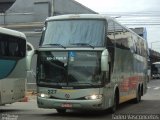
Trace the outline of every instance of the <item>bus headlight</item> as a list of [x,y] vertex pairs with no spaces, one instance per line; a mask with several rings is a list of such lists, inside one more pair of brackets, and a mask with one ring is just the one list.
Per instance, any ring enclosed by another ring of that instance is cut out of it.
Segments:
[[103,98],[102,97],[102,95],[89,95],[91,96],[86,96],[85,99],[90,100],[94,100]]
[[39,93],[38,96],[44,98],[49,98],[51,96],[47,95],[49,94]]

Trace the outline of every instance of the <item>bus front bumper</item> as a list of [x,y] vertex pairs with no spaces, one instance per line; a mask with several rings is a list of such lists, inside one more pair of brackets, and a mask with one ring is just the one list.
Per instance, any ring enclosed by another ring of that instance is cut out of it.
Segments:
[[78,109],[93,110],[103,110],[102,99],[90,100],[67,100],[55,99],[51,99],[47,98],[37,97],[37,103],[39,108],[48,108],[53,109],[51,108],[60,109]]

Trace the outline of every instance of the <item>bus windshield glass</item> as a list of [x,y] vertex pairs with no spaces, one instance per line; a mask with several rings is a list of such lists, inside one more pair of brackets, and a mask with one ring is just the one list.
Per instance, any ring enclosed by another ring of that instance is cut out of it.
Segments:
[[38,59],[37,67],[38,73],[37,71],[38,84],[52,86],[89,86],[93,87],[94,86],[101,85],[102,82],[100,81],[102,80],[101,76],[100,64],[101,52],[79,52],[75,51],[59,52],[43,51],[45,52],[39,52]]
[[42,35],[42,39],[40,45],[42,46],[49,45],[53,45],[58,44],[66,47],[70,47],[74,45],[82,43],[83,45],[85,44],[99,47],[104,46],[105,30],[105,21],[103,20],[96,20],[92,19],[86,20],[88,19],[83,19],[81,20],[63,20],[51,21],[47,22],[47,25]]

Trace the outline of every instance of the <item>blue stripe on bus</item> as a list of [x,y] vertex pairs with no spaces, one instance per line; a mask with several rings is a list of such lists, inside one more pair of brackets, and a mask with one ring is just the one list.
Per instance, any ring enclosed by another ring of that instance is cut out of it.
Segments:
[[12,71],[14,68],[16,64],[16,61],[14,60],[0,60],[0,79],[1,79],[8,76]]

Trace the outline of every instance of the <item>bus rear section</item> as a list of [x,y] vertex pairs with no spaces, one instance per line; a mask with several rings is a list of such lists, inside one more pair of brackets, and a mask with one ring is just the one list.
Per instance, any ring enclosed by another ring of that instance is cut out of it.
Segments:
[[3,28],[0,28],[0,105],[11,103],[15,102],[23,98],[24,98],[25,94],[26,73],[26,38],[24,34],[20,32]]

